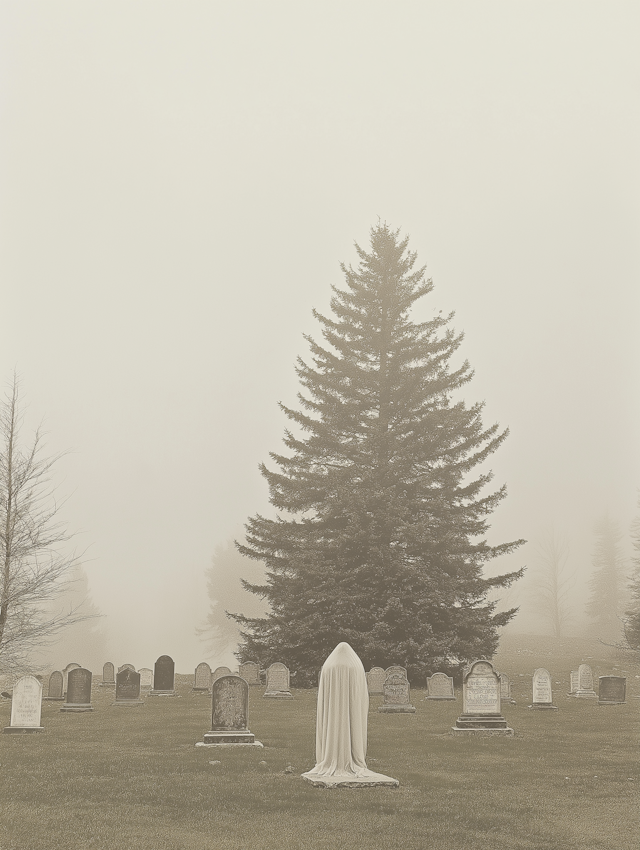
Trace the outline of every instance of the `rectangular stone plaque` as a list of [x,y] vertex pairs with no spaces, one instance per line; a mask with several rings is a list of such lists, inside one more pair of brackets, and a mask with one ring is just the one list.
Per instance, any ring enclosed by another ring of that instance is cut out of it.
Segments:
[[626,678],[615,676],[603,676],[599,678],[599,691],[598,696],[600,704],[623,704],[626,700]]

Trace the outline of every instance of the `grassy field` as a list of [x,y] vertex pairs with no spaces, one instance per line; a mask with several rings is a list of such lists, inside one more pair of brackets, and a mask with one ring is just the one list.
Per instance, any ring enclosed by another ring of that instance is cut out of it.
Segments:
[[[185,676],[175,698],[147,698],[143,708],[112,707],[113,691],[94,687],[92,714],[60,714],[59,703],[43,702],[43,733],[23,736],[0,735],[0,850],[33,850],[102,848],[112,850],[279,849],[412,850],[540,850],[545,849],[636,850],[640,844],[638,737],[640,701],[640,668],[595,642],[516,637],[504,639],[494,665],[511,676],[516,705],[503,705],[503,713],[516,733],[514,739],[454,737],[448,733],[461,709],[461,702],[425,703],[423,690],[411,689],[416,715],[382,715],[376,710],[381,698],[370,700],[368,766],[400,780],[399,789],[315,789],[298,776],[314,765],[315,690],[294,690],[294,701],[263,700],[261,688],[251,688],[249,727],[266,748],[234,751],[194,747],[209,727],[210,697],[193,693]],[[584,660],[597,675],[622,674],[628,678],[628,702],[621,706],[604,706],[567,697],[569,672]],[[551,671],[557,712],[530,711],[532,672],[541,665]],[[0,705],[0,724],[9,724],[9,701]]]

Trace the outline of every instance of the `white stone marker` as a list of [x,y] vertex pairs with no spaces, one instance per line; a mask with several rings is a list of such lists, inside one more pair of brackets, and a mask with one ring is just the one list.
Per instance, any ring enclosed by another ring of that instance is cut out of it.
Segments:
[[399,786],[398,780],[369,770],[366,764],[368,709],[369,701],[366,676],[362,662],[349,644],[342,642],[331,653],[322,667],[319,685],[316,721],[316,766],[301,777],[318,787],[330,787],[343,786],[355,788],[375,786]]
[[266,690],[262,697],[267,698],[294,699],[290,691],[290,672],[286,665],[280,662],[275,662],[266,670]]
[[28,733],[45,731],[41,724],[42,685],[35,676],[26,676],[19,679],[13,688],[10,726],[4,728],[3,733]]
[[578,687],[575,693],[575,697],[580,698],[596,699],[597,696],[593,687],[593,674],[589,665],[581,664],[578,669]]
[[552,683],[550,674],[545,668],[537,668],[533,675],[533,700],[531,708],[538,710],[557,710],[557,707],[552,704]]

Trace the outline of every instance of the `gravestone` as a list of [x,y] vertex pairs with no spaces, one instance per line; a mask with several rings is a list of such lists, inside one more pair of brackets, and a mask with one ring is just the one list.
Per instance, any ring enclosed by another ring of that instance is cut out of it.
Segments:
[[195,746],[259,747],[263,746],[248,729],[248,715],[249,687],[247,682],[235,673],[217,678],[212,684],[212,710],[211,731],[205,733],[203,742],[198,742]]
[[151,688],[153,684],[153,671],[149,668],[140,668],[139,672],[141,677],[141,688],[146,689]]
[[578,671],[570,671],[570,695],[574,695],[578,688]]
[[79,712],[92,711],[93,707],[91,704],[91,692],[92,674],[89,670],[82,668],[75,668],[69,672],[66,700],[60,710],[62,712]]
[[50,674],[48,689],[48,696],[44,698],[45,700],[58,701],[62,701],[64,698],[64,679],[62,671],[55,671]]
[[153,687],[149,694],[151,696],[175,696],[174,686],[175,672],[175,667],[173,659],[170,656],[164,655],[158,658],[154,667],[154,672]]
[[12,695],[10,726],[4,727],[3,732],[10,734],[41,732],[45,729],[41,725],[42,685],[35,676],[24,676],[14,685]]
[[373,667],[370,671],[366,673],[367,686],[369,695],[383,695],[383,687],[386,676],[386,671],[380,667]]
[[239,667],[238,674],[247,682],[249,686],[254,686],[261,685],[260,670],[259,664],[255,662],[250,661],[240,664]]
[[200,692],[209,692],[212,680],[212,675],[210,665],[206,662],[200,662],[195,669],[193,690]]
[[590,666],[585,664],[581,664],[578,669],[578,686],[575,692],[574,697],[581,698],[595,699],[597,696],[593,688],[593,675]]
[[439,700],[455,700],[454,683],[453,678],[443,673],[438,672],[427,678],[427,694],[426,699]]
[[598,705],[613,705],[624,704],[626,700],[626,677],[614,676],[600,676],[599,681]]
[[539,668],[534,672],[532,685],[533,693],[533,699],[531,708],[538,710],[557,710],[557,707],[553,705],[552,694],[552,683],[550,674],[545,668]]
[[211,685],[219,678],[223,676],[232,675],[232,671],[226,666],[220,666],[215,669],[211,675]]
[[73,662],[64,667],[62,672],[63,674],[63,693],[66,695],[68,684],[68,675],[70,671],[74,669],[78,669],[82,666],[80,664]]
[[263,698],[269,698],[292,699],[293,697],[290,691],[290,673],[288,668],[283,663],[275,662],[266,670],[266,691],[263,695]]
[[108,662],[103,665],[103,669],[101,686],[106,687],[115,687],[114,666],[112,662]]
[[401,672],[393,672],[387,675],[383,687],[383,694],[384,700],[383,705],[378,707],[378,711],[382,713],[415,713],[416,708],[409,704],[410,686],[405,674]]
[[131,664],[123,664],[125,665],[121,665],[118,669],[118,673],[122,672],[123,670],[127,669],[131,670],[135,672],[135,666]]
[[139,706],[144,704],[140,697],[141,685],[140,683],[141,677],[139,673],[127,667],[119,671],[116,678],[116,698],[113,705],[118,706]]
[[393,665],[385,669],[385,678],[392,674],[402,674],[407,679],[407,673],[406,668],[398,665]]
[[501,695],[501,703],[508,702],[515,705],[515,701],[512,697],[511,692],[511,684],[509,676],[506,674],[501,673],[499,675]]
[[452,729],[452,734],[469,734],[513,736],[513,729],[509,728],[505,719],[501,714],[500,680],[490,661],[478,660],[470,665],[468,670],[463,678],[463,714],[457,719],[456,724]]

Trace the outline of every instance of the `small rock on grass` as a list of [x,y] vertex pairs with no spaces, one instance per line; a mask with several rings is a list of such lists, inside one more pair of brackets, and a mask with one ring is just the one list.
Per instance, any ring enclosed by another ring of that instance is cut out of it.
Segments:
[[209,763],[211,765],[220,765],[222,762],[218,760],[210,760]]

